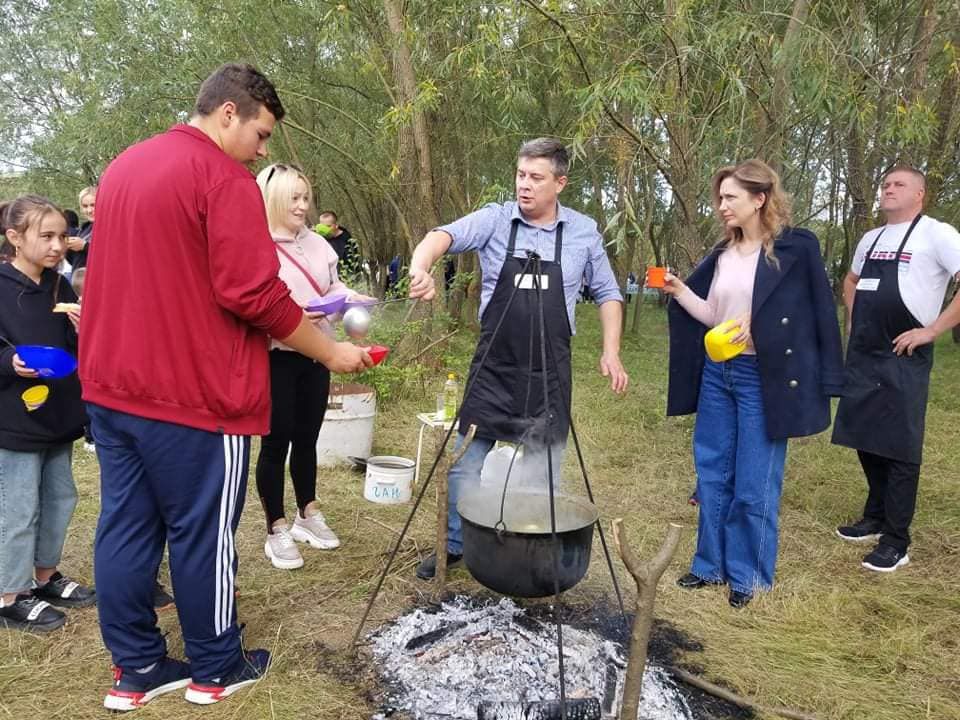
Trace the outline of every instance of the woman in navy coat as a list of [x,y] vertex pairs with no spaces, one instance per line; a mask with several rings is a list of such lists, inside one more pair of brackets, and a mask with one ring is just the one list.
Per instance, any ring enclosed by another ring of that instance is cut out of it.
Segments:
[[[725,583],[730,587],[729,602],[734,607],[744,607],[758,589],[768,590],[773,583],[778,541],[778,520],[787,438],[818,434],[830,425],[830,396],[840,396],[843,382],[842,349],[835,303],[820,255],[819,241],[810,230],[789,227],[789,204],[776,173],[759,159],[719,169],[712,181],[713,203],[724,228],[724,238],[684,282],[668,273],[665,291],[674,297],[668,310],[670,326],[670,366],[667,415],[697,414],[693,443],[699,510],[697,549],[689,573],[678,579],[679,586],[690,589]],[[747,344],[745,352],[723,363],[707,358],[703,342],[707,329],[730,319],[740,327],[733,341]]]

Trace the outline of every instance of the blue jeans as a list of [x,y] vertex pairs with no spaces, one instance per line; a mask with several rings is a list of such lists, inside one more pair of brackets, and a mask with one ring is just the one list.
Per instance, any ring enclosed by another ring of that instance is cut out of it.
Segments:
[[0,595],[30,590],[34,577],[34,567],[55,568],[59,564],[67,531],[78,497],[71,469],[72,443],[66,443],[43,450],[26,452],[0,449]]
[[703,371],[693,443],[698,495],[700,501],[697,546],[691,569],[692,573],[703,579],[727,582],[732,590],[752,595],[756,589],[769,589],[773,583],[778,543],[778,516],[787,443],[786,439],[772,440],[767,437],[758,363],[754,355],[742,355],[724,363],[714,363],[708,357]]
[[[461,555],[463,551],[462,528],[461,519],[456,509],[457,503],[465,490],[479,486],[481,477],[481,472],[487,455],[496,443],[494,439],[475,437],[460,460],[451,467],[448,476],[448,552]],[[547,483],[546,449],[537,450],[524,447],[524,471],[517,468],[510,473],[509,489],[542,489],[546,493]],[[565,445],[558,445],[553,448],[553,459],[552,463],[555,489],[559,493],[562,463]],[[464,434],[458,434],[454,447],[454,452],[458,451],[464,441]],[[502,490],[502,481],[496,484],[497,489]]]

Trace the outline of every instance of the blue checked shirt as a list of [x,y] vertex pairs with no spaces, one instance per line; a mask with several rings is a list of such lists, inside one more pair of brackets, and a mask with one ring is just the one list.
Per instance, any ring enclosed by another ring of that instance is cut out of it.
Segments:
[[535,251],[546,261],[554,260],[557,223],[564,223],[561,258],[565,300],[571,329],[575,333],[574,313],[577,299],[583,282],[589,287],[598,305],[608,301],[622,301],[622,297],[595,221],[580,213],[558,204],[558,220],[548,226],[532,225],[524,219],[516,202],[508,202],[501,204],[492,203],[449,224],[435,228],[449,234],[454,239],[448,252],[459,253],[474,250],[478,252],[482,274],[482,282],[479,313],[481,317],[494,291],[506,254],[512,219],[520,219],[516,240],[515,257],[526,258],[525,250]]

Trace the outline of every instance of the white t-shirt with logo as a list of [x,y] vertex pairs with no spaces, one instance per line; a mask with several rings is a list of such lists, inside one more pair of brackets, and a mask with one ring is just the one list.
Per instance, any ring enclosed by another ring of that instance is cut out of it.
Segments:
[[[951,279],[960,271],[960,233],[952,226],[924,215],[911,234],[902,252],[898,272],[900,294],[906,307],[924,327],[931,325],[940,314],[944,298]],[[882,234],[870,258],[880,260],[894,260],[903,238],[912,221],[908,221],[877,228],[867,232],[857,246],[851,268],[853,274],[860,276],[868,252],[880,233]]]

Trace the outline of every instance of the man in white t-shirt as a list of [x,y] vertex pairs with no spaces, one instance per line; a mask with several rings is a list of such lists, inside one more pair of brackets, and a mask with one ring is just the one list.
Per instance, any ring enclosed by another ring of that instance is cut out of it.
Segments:
[[925,176],[913,167],[897,166],[887,173],[882,184],[880,206],[888,221],[884,227],[867,232],[858,245],[850,271],[843,282],[850,332],[846,360],[844,395],[839,402],[832,442],[856,449],[870,489],[861,520],[836,529],[840,538],[855,542],[879,541],[874,550],[863,558],[864,568],[887,573],[909,563],[910,526],[915,507],[922,454],[925,415],[934,339],[960,322],[960,294],[941,312],[944,298],[952,278],[960,279],[960,235],[954,227],[922,215],[925,190]]

